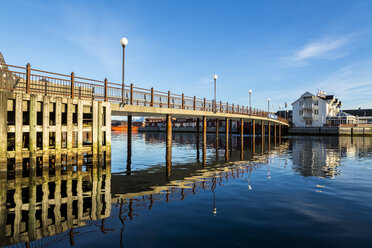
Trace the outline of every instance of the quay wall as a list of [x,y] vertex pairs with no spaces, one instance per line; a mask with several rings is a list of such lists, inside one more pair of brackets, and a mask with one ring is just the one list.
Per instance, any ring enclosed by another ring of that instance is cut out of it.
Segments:
[[288,129],[289,135],[318,135],[322,136],[322,135],[326,136],[328,135],[339,136],[372,136],[372,128],[370,127],[292,127]]

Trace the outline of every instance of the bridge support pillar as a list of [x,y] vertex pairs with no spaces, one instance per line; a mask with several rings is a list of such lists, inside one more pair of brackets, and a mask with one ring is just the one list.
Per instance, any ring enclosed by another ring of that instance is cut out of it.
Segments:
[[241,158],[239,159],[244,160],[244,121],[242,117],[240,120],[240,132],[241,148],[241,154],[240,152]]
[[206,165],[206,136],[207,124],[207,120],[205,116],[203,116],[203,134],[202,138],[203,144],[203,166]]
[[272,123],[268,122],[268,138],[270,142],[271,134],[271,124]]
[[215,124],[216,128],[216,136],[218,140],[219,132],[219,121],[220,120],[216,119],[216,126]]
[[265,131],[264,121],[261,121],[261,133],[262,141],[264,141]]
[[279,131],[278,129],[279,133],[279,144],[281,141],[281,129],[282,127],[279,123],[278,127]]
[[199,146],[200,144],[199,140],[200,136],[199,138],[200,128],[200,120],[198,117],[196,120],[196,142],[197,158],[197,162],[199,162],[200,152]]
[[276,147],[276,143],[277,135],[276,137],[277,134],[276,133],[277,125],[278,124],[274,123],[274,144]]
[[168,178],[171,174],[171,167],[172,161],[171,163],[172,155],[172,122],[171,115],[167,114],[169,115],[166,115],[166,175]]
[[255,136],[255,131],[256,125],[255,120],[252,120],[252,137],[254,142]]
[[130,115],[128,115],[127,120],[127,164],[126,171],[127,169],[127,174],[130,175],[131,168],[131,164],[132,148],[132,116]]
[[228,161],[229,159],[229,120],[227,117],[225,120],[225,160]]

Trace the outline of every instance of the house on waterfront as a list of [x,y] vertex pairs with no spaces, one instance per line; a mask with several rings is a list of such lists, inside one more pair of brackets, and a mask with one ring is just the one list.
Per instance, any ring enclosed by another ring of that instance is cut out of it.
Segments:
[[294,127],[321,127],[327,123],[327,117],[336,116],[340,111],[341,106],[341,102],[336,98],[332,95],[328,95],[323,91],[318,90],[317,95],[315,95],[309,92],[305,92],[299,99],[292,103],[292,123]]

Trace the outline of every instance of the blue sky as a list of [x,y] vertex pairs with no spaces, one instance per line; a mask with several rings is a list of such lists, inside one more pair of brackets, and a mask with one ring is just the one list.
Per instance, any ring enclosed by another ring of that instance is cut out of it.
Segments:
[[218,74],[217,99],[231,103],[248,105],[248,90],[253,89],[253,106],[266,109],[268,96],[275,109],[286,102],[291,103],[306,91],[315,93],[317,89],[322,89],[331,94],[335,94],[343,103],[343,108],[372,108],[372,1],[228,1],[162,1],[38,1],[0,0],[1,24],[0,50],[9,64],[24,65],[28,62],[35,68],[64,73],[75,71],[76,75],[100,79],[107,77],[110,81],[121,83],[122,48],[118,40],[125,35],[129,41],[126,50],[126,82],[141,87],[174,92],[192,96],[213,98],[213,73]]

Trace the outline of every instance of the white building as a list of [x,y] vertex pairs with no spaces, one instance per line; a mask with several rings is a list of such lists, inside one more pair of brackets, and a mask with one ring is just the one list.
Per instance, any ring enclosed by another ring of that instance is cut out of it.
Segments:
[[339,100],[332,95],[326,95],[326,93],[322,91],[318,91],[317,95],[311,94],[310,92],[306,92],[298,99],[292,103],[293,114],[292,118],[292,122],[295,127],[321,127],[327,122],[327,117],[331,116],[335,116],[340,111],[341,103]]

